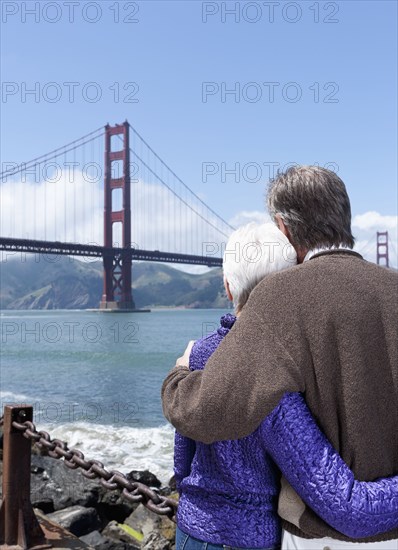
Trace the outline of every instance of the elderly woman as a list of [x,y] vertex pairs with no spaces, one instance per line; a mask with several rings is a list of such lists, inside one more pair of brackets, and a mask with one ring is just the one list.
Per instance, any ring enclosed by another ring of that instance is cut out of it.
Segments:
[[[352,473],[333,448],[317,426],[300,394],[286,394],[278,406],[251,435],[238,440],[217,442],[209,445],[191,440],[176,433],[175,442],[175,475],[180,497],[177,519],[176,550],[255,549],[277,549],[280,545],[281,531],[277,509],[278,495],[281,489],[280,474],[273,461],[278,465],[300,496],[328,523],[348,536],[366,537],[398,526],[398,477],[368,483],[354,481]],[[189,361],[191,370],[203,369],[208,359],[234,324],[254,287],[265,277],[296,264],[295,253],[287,238],[272,224],[259,225],[252,223],[235,231],[231,236],[226,247],[223,264],[225,289],[228,297],[234,303],[235,315],[228,313],[221,317],[220,327],[213,333],[197,341],[192,348]],[[278,446],[273,444],[278,438]]]

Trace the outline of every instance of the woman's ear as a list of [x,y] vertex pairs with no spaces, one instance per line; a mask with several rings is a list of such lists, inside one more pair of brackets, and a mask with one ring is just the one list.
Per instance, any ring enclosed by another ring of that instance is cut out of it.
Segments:
[[233,302],[233,298],[232,294],[230,290],[229,284],[226,278],[224,276],[224,285],[228,299],[232,302]]

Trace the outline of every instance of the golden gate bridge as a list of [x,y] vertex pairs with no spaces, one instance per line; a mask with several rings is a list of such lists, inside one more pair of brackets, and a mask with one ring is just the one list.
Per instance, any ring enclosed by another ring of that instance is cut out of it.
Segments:
[[[2,204],[2,220],[6,217],[13,236],[0,236],[0,250],[6,251],[91,257],[103,257],[104,283],[100,309],[121,310],[135,310],[131,286],[133,260],[140,260],[219,267],[223,264],[220,252],[222,242],[227,240],[233,227],[213,210],[178,177],[127,121],[125,123],[98,129],[66,145],[21,165],[9,166],[0,174],[2,182],[11,181],[13,204]],[[82,203],[92,203],[85,216],[103,211],[103,231],[91,231],[91,238],[75,232],[81,222]],[[103,142],[104,174],[100,173],[101,162],[95,163],[91,160],[98,145],[100,157]],[[102,204],[93,205],[97,194],[103,179]],[[28,227],[23,227],[26,217],[30,217],[29,230],[34,236],[23,236]],[[61,182],[63,196],[57,196],[55,186]],[[12,214],[25,209],[17,222]],[[26,188],[33,203],[27,206]],[[130,130],[135,143],[130,147]],[[132,231],[136,242],[131,242]],[[23,196],[18,196],[18,185],[20,190]],[[37,184],[45,185],[41,190]],[[82,156],[77,158],[78,150]]]
[[[23,164],[10,163],[0,174],[2,184],[7,183],[9,190],[8,198],[1,201],[1,218],[7,229],[1,228],[1,236],[6,231],[9,235],[0,237],[0,251],[103,258],[104,282],[100,310],[128,311],[136,310],[132,294],[132,261],[138,260],[218,267],[222,266],[222,248],[234,228],[193,192],[161,158],[135,129],[127,121],[122,124],[102,127],[74,141]],[[377,232],[377,264],[389,266],[389,245],[388,232]]]

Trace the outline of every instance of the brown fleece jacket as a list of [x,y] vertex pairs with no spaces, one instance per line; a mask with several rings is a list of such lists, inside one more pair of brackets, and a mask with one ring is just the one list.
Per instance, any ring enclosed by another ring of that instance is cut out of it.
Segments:
[[[203,371],[191,371],[186,367],[176,367],[170,371],[162,387],[163,410],[165,415],[181,434],[206,443],[249,435],[275,407],[285,392],[303,392],[308,405],[323,431],[359,480],[370,480],[398,473],[398,272],[373,265],[352,251],[329,251],[320,253],[303,264],[267,277],[255,288],[235,325],[211,357]],[[288,484],[283,482],[279,503],[279,511],[287,530],[301,537],[314,538],[327,536],[343,540],[350,540],[330,527],[305,505]],[[368,542],[398,538],[398,530],[363,540]]]

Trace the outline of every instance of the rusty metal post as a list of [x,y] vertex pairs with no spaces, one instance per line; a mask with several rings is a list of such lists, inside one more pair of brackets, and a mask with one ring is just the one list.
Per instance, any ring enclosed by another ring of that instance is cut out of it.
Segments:
[[0,511],[0,546],[2,550],[13,548],[27,550],[50,548],[52,545],[48,543],[34,513],[30,500],[31,441],[24,437],[22,433],[12,426],[13,421],[20,423],[33,419],[33,406],[5,406],[4,410],[3,441],[3,466],[2,503]]

